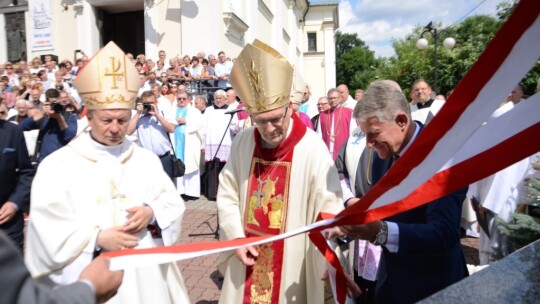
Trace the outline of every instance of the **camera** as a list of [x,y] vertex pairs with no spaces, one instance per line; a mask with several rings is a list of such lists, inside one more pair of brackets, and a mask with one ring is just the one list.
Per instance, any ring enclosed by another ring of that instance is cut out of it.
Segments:
[[61,103],[57,102],[53,102],[52,104],[51,102],[51,107],[54,112],[57,113],[62,113],[64,111],[64,107]]
[[146,112],[148,112],[152,111],[152,107],[151,103],[145,102],[143,104],[143,110]]

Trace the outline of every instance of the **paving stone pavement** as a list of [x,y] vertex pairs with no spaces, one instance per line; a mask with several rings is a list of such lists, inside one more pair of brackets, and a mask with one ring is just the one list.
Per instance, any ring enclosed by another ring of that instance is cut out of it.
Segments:
[[[219,297],[222,284],[222,278],[217,269],[219,258],[219,254],[215,254],[178,262],[183,276],[185,285],[190,297],[191,303],[198,304],[217,303]],[[217,226],[217,212],[216,203],[201,196],[201,198],[197,200],[186,201],[186,210],[183,221],[181,243],[208,242],[217,241],[214,234]],[[478,248],[478,238],[466,237],[461,240],[467,264],[479,265]]]
[[[219,258],[219,254],[215,254],[202,257],[177,262],[180,268],[184,279],[185,286],[188,291],[191,303],[198,304],[217,303],[219,298],[222,282],[222,278],[217,269]],[[186,211],[183,217],[181,243],[210,242],[217,241],[215,234],[217,223],[217,209],[215,201],[208,201],[206,198],[202,197],[197,200],[186,201]]]

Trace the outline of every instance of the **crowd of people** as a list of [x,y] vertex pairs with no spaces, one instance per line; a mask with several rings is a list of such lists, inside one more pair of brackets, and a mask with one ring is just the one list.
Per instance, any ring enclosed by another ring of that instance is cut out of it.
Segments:
[[[217,201],[221,239],[277,235],[314,223],[320,212],[336,213],[356,203],[385,175],[444,104],[445,96],[435,95],[427,81],[420,79],[412,84],[409,102],[396,82],[389,80],[374,81],[368,88],[355,90],[353,98],[346,84],[341,84],[317,98],[293,67],[277,51],[257,40],[232,60],[224,53],[168,58],[165,51],[159,51],[155,60],[123,53],[115,44],[109,44],[90,59],[84,54],[73,64],[67,59],[57,64],[52,56],[0,65],[0,143],[1,155],[0,228],[18,248],[12,250],[5,236],[0,234],[0,261],[12,260],[24,287],[0,299],[22,299],[33,289],[37,297],[70,300],[78,294],[80,302],[111,299],[119,303],[189,303],[179,267],[174,263],[110,272],[101,252],[178,244],[185,202],[202,196]],[[338,227],[329,234],[341,249],[342,264],[352,276],[346,284],[358,303],[411,303],[422,299],[469,275],[459,239],[471,222],[463,223],[462,210],[472,203],[477,213],[489,211],[507,218],[517,208],[515,187],[530,172],[530,158],[495,176],[393,217],[363,225]],[[325,262],[306,234],[281,241],[234,250],[222,255],[220,270],[224,278],[221,296],[222,303],[326,303],[333,295],[325,276]],[[499,238],[492,218],[488,230],[480,232],[482,263],[488,263]],[[494,115],[499,115],[523,100],[523,91],[518,84]],[[52,292],[31,280],[29,276],[48,276],[55,284],[72,286]],[[174,176],[174,159],[180,159],[186,167],[182,177]],[[25,242],[23,213],[29,213],[28,232]],[[18,256],[23,250],[28,271]],[[492,194],[506,195],[504,200]],[[0,271],[9,275],[4,265]]]

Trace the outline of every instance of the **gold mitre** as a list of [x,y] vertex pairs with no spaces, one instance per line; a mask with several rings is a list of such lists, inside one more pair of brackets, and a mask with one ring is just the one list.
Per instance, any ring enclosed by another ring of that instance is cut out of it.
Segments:
[[305,90],[306,90],[306,85],[302,77],[298,71],[299,70],[295,69],[294,74],[291,92],[290,98],[292,102],[297,103],[302,103]]
[[76,78],[73,82],[86,107],[91,110],[96,109],[129,109],[133,108],[135,98],[140,86],[138,73],[131,61],[127,58],[125,54],[115,43],[111,41],[94,56],[83,68],[78,74]]
[[250,114],[264,112],[285,106],[289,102],[290,97],[293,73],[293,68],[286,59],[275,50],[257,39],[251,44],[247,44],[243,49],[234,64],[230,77],[230,81],[237,94],[246,106]]

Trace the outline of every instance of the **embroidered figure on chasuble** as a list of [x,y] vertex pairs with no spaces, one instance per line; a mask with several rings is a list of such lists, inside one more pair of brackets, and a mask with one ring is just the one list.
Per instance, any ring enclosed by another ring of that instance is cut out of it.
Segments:
[[[248,191],[251,195],[247,197],[248,202],[246,202],[244,228],[247,237],[258,236],[277,235],[285,232],[285,227],[288,205],[290,174],[291,165],[290,161],[269,161],[254,157],[251,164]],[[284,241],[279,241],[257,247],[259,254],[256,264],[246,272],[245,300],[249,299],[250,303],[274,303],[278,300],[283,258]],[[293,153],[287,153],[284,158],[290,157]]]

